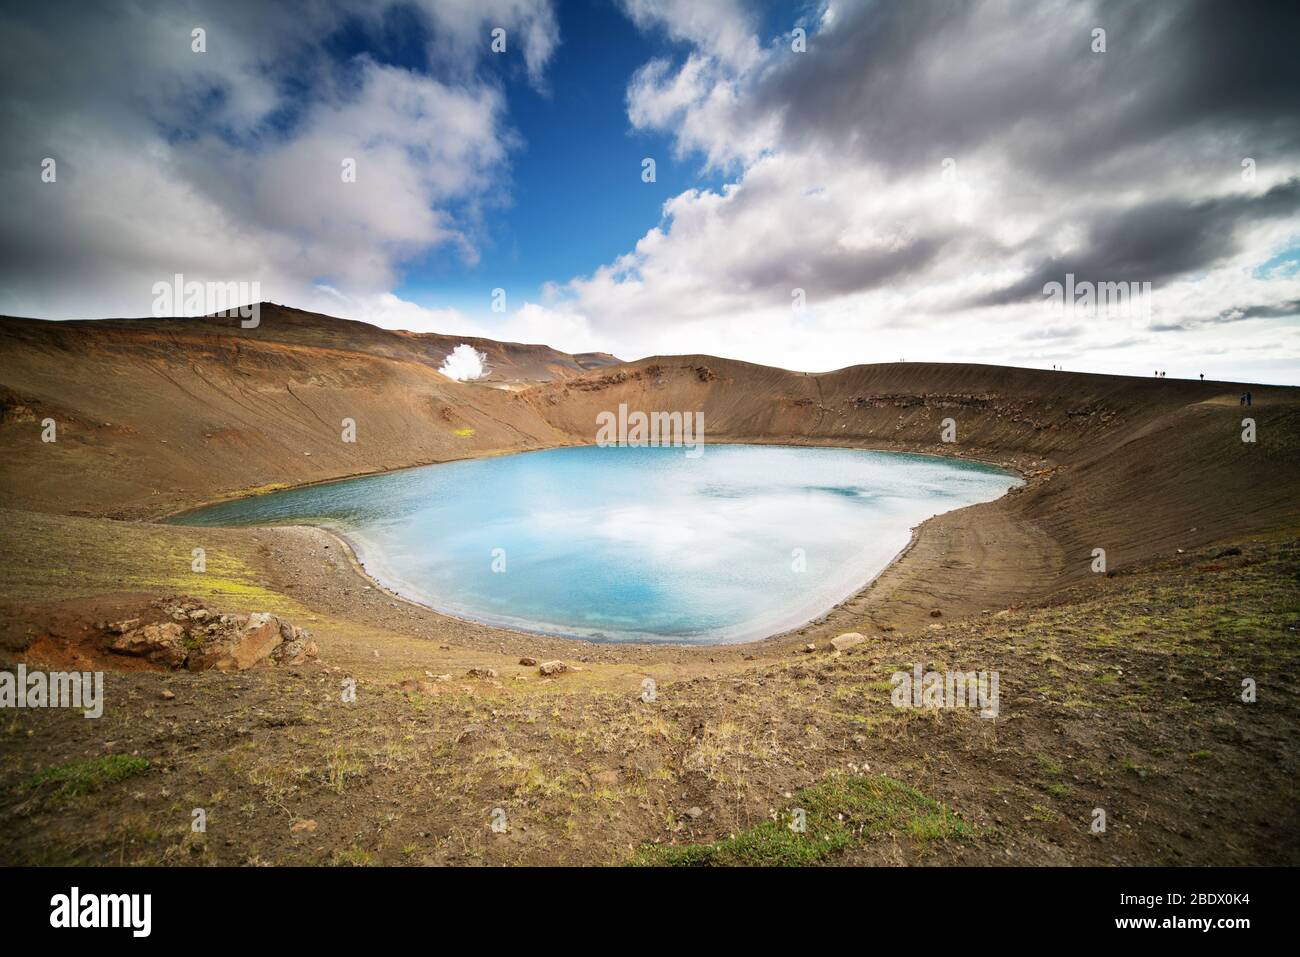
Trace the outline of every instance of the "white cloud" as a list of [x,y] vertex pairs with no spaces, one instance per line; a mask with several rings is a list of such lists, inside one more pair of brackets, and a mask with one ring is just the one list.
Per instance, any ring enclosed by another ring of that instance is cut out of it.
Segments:
[[[174,4],[159,12],[123,2],[85,10],[72,18],[35,6],[0,13],[0,117],[7,131],[0,148],[0,184],[8,203],[0,228],[0,246],[13,252],[0,267],[0,312],[58,318],[148,314],[153,283],[181,272],[187,280],[260,282],[263,298],[300,305],[316,301],[324,284],[361,300],[394,288],[404,263],[431,248],[450,247],[469,265],[477,260],[483,208],[506,200],[509,154],[516,144],[495,74],[485,76],[491,27],[502,26],[537,84],[559,38],[547,0],[432,0],[416,6],[429,28],[431,73],[417,72],[358,58],[340,62],[326,54],[326,42],[347,24],[375,25],[405,5],[335,1],[291,9],[258,3]],[[40,182],[40,160],[48,155],[58,162],[56,183]],[[206,29],[207,53],[191,51],[191,28]],[[356,182],[344,182],[343,162],[355,159]]]
[[[1243,207],[1298,173],[1294,147],[1282,134],[1255,183],[1240,180],[1240,157],[1271,142],[1280,128],[1254,116],[1274,91],[1243,88],[1232,92],[1249,106],[1230,115],[1205,118],[1203,98],[1176,99],[1201,43],[1249,51],[1256,37],[1231,38],[1212,10],[1178,20],[1134,11],[1111,15],[1112,35],[1140,45],[1140,56],[1092,57],[1087,44],[1096,10],[1051,4],[1031,9],[985,4],[954,11],[927,5],[889,4],[872,11],[823,8],[808,23],[810,50],[795,55],[785,35],[760,43],[749,20],[733,9],[708,24],[684,15],[679,4],[627,2],[634,21],[692,44],[681,60],[653,59],[633,76],[627,92],[631,126],[669,134],[681,156],[700,155],[710,168],[737,171],[721,190],[688,190],[665,203],[663,221],[643,235],[631,251],[563,287],[552,308],[591,317],[589,327],[621,356],[702,351],[812,371],[903,358],[1073,367],[1147,374],[1158,366],[1180,374],[1249,375],[1269,354],[1290,356],[1292,378],[1300,382],[1300,330],[1293,319],[1247,320],[1235,328],[1210,319],[1247,305],[1294,301],[1297,278],[1257,279],[1253,267],[1298,241],[1292,217],[1214,214],[1214,204]],[[1052,260],[1119,262],[1095,247],[1095,232],[1129,212],[1137,229],[1150,208],[1153,240],[1119,234],[1134,267],[1158,270],[1152,316],[1057,316],[1033,299],[980,308],[971,303],[997,296]],[[1168,251],[1197,229],[1221,233],[1190,244],[1182,260]],[[790,307],[795,288],[808,297],[804,312]],[[1163,50],[1162,71],[1150,68],[1151,48]]]

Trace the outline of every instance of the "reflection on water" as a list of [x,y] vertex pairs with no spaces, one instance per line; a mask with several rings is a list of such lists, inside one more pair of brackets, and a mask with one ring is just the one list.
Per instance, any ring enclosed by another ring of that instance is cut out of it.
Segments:
[[687,458],[680,448],[571,448],[431,466],[283,492],[217,505],[177,520],[190,525],[321,524],[335,529],[353,541],[368,572],[396,590],[448,613],[507,626],[612,641],[732,642],[758,638],[809,621],[861,587],[907,545],[912,527],[936,513],[999,497],[1018,480],[992,467],[933,457],[836,449],[711,445],[700,458]]

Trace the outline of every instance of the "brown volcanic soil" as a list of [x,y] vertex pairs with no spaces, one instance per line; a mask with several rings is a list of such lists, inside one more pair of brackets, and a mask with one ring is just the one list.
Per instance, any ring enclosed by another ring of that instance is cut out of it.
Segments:
[[[650,359],[582,372],[590,360],[536,347],[481,342],[500,384],[450,382],[435,369],[459,338],[414,336],[266,305],[259,330],[238,330],[230,320],[0,321],[0,485],[3,489],[0,655],[69,668],[88,623],[159,596],[190,593],[231,611],[272,611],[314,630],[323,666],[227,675],[109,674],[106,716],[93,722],[54,709],[0,715],[0,860],[112,862],[602,862],[626,860],[640,841],[712,840],[763,821],[795,791],[835,774],[886,773],[949,805],[976,828],[961,840],[894,833],[857,845],[839,860],[861,862],[1211,863],[1296,862],[1297,552],[1291,538],[1300,524],[1300,390],[1256,386],[1251,410],[1238,406],[1239,385],[897,362],[810,376],[704,356]],[[444,617],[374,588],[339,541],[314,529],[192,529],[137,521],[230,495],[436,461],[593,441],[596,414],[622,404],[646,411],[703,411],[707,440],[891,449],[971,457],[1020,469],[1028,483],[1003,499],[939,516],[918,527],[910,551],[860,594],[797,632],[751,645],[695,649],[602,646],[519,634]],[[1002,672],[1002,717],[891,709],[888,675],[909,662]],[[135,752],[152,762],[149,771],[86,796],[52,795],[32,775],[69,762]],[[871,641],[841,658],[798,650],[852,629]],[[584,670],[549,680],[516,663],[521,655],[564,658]],[[433,694],[405,694],[393,685],[429,672],[455,676]],[[221,821],[202,841],[187,826],[196,805]],[[1102,805],[1117,824],[1102,838],[1088,832],[1091,809]],[[340,705],[336,686],[347,675],[359,681],[358,705]],[[1237,700],[1243,674],[1267,689],[1252,706]],[[487,826],[493,807],[508,808],[511,830],[495,835]],[[208,549],[208,574],[188,571],[194,546]],[[1105,548],[1111,576],[1091,573],[1092,549]],[[956,420],[957,444],[938,442],[943,418]],[[1240,441],[1243,416],[1258,422],[1258,443]],[[58,421],[58,443],[39,442],[45,417]],[[643,678],[658,681],[658,702],[639,700]],[[357,421],[357,443],[340,442],[342,418]],[[496,668],[497,680],[464,678],[472,667]],[[1233,541],[1245,554],[1217,557]]]

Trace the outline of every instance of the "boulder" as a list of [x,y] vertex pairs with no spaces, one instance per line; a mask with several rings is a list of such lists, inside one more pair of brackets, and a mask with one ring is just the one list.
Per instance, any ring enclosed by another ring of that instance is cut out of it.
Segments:
[[535,666],[539,664],[538,659],[530,656],[524,656],[519,659],[519,664],[525,666]]
[[497,678],[497,673],[495,669],[489,668],[476,667],[468,670],[467,675],[471,677],[484,678]]
[[267,612],[235,616],[227,628],[220,630],[201,643],[200,647],[189,655],[186,665],[189,670],[197,671],[213,669],[226,671],[247,669],[268,658],[282,641],[281,621]]
[[846,633],[833,638],[830,643],[830,649],[834,651],[844,651],[854,647],[867,641],[866,637],[859,633]]
[[157,664],[175,667],[185,662],[188,650],[185,646],[186,631],[179,623],[165,622],[147,625],[126,631],[110,642],[109,649],[119,654],[145,658]]
[[553,676],[567,672],[571,669],[566,663],[560,660],[554,660],[541,663],[538,668],[539,673],[543,676]]
[[172,668],[185,667],[192,671],[214,670],[241,670],[261,664],[282,664],[299,665],[317,657],[318,649],[309,632],[266,612],[240,615],[219,614],[203,606],[200,600],[186,597],[155,600],[140,617],[99,624],[101,648],[113,653],[144,658],[153,663]]

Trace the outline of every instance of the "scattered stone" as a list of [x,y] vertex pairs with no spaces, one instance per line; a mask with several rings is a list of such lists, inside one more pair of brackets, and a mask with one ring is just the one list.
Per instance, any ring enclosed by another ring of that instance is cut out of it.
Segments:
[[301,819],[293,822],[290,829],[292,833],[308,832],[308,833],[316,831],[318,825],[314,819]]
[[863,643],[868,639],[860,633],[846,633],[833,638],[830,643],[831,650],[838,651],[844,651]]
[[468,670],[467,675],[471,677],[482,678],[497,678],[497,670],[490,668],[475,667]]
[[160,693],[160,697],[164,700],[173,700],[176,696],[174,692],[169,689],[163,689]]
[[539,664],[538,660],[536,658],[529,656],[524,656],[519,659],[519,664],[525,666],[535,666]]
[[801,650],[805,653],[812,653],[816,651],[816,646],[812,643],[807,643]]
[[697,806],[693,806],[686,811],[687,816],[693,819],[697,819],[703,815],[703,810]]
[[942,612],[938,609],[934,609],[929,612],[930,617],[935,618],[942,617]]
[[560,660],[554,660],[541,663],[538,668],[539,672],[542,676],[554,676],[571,670],[569,665]]

